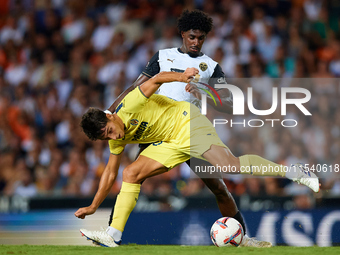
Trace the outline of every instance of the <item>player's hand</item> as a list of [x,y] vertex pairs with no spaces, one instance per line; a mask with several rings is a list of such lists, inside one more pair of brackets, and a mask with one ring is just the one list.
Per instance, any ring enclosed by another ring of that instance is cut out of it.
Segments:
[[86,207],[80,208],[76,211],[74,215],[79,218],[82,219],[86,218],[85,217],[85,216],[93,214],[96,210],[96,209],[90,206],[88,207]]
[[195,76],[199,74],[199,70],[195,68],[187,68],[184,73],[181,74],[181,81],[187,83],[188,83],[195,78]]
[[195,97],[201,100],[201,94],[198,88],[195,84],[189,83],[188,83],[185,88],[185,91],[190,93]]

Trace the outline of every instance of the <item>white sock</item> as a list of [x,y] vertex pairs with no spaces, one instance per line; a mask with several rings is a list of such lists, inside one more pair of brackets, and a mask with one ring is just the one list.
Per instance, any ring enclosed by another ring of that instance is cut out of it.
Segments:
[[106,229],[106,232],[113,237],[115,241],[120,241],[122,236],[122,232],[110,226]]
[[296,168],[298,167],[293,166],[291,167],[290,167],[286,173],[285,177],[291,180],[295,180],[297,177],[298,179],[298,177],[300,170],[301,169]]

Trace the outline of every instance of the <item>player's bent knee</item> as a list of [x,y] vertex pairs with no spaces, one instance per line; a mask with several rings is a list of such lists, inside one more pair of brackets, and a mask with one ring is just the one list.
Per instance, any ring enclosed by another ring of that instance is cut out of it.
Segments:
[[143,180],[143,178],[142,178],[139,170],[133,167],[129,166],[128,166],[124,169],[123,174],[123,180],[124,182],[133,183],[138,183],[138,184],[142,182]]

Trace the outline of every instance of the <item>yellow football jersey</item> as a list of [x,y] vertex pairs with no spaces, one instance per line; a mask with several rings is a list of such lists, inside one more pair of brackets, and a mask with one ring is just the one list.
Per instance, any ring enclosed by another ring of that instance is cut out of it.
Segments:
[[116,110],[117,115],[121,118],[125,126],[125,135],[123,138],[109,141],[110,151],[113,154],[119,154],[124,150],[124,145],[132,143],[144,144],[159,142],[159,141],[170,142],[173,140],[177,140],[190,139],[190,133],[182,135],[181,128],[190,121],[190,107],[196,107],[185,101],[179,102],[164,96],[155,94],[148,98],[143,94],[139,87],[137,87],[126,96],[119,105]]

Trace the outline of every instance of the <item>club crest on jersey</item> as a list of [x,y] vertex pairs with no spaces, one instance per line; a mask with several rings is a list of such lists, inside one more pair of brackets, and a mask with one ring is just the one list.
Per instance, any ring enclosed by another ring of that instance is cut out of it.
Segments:
[[130,124],[134,126],[138,125],[139,121],[136,119],[131,119],[130,122]]
[[208,66],[205,62],[201,62],[199,65],[199,67],[202,71],[206,71],[208,67]]

